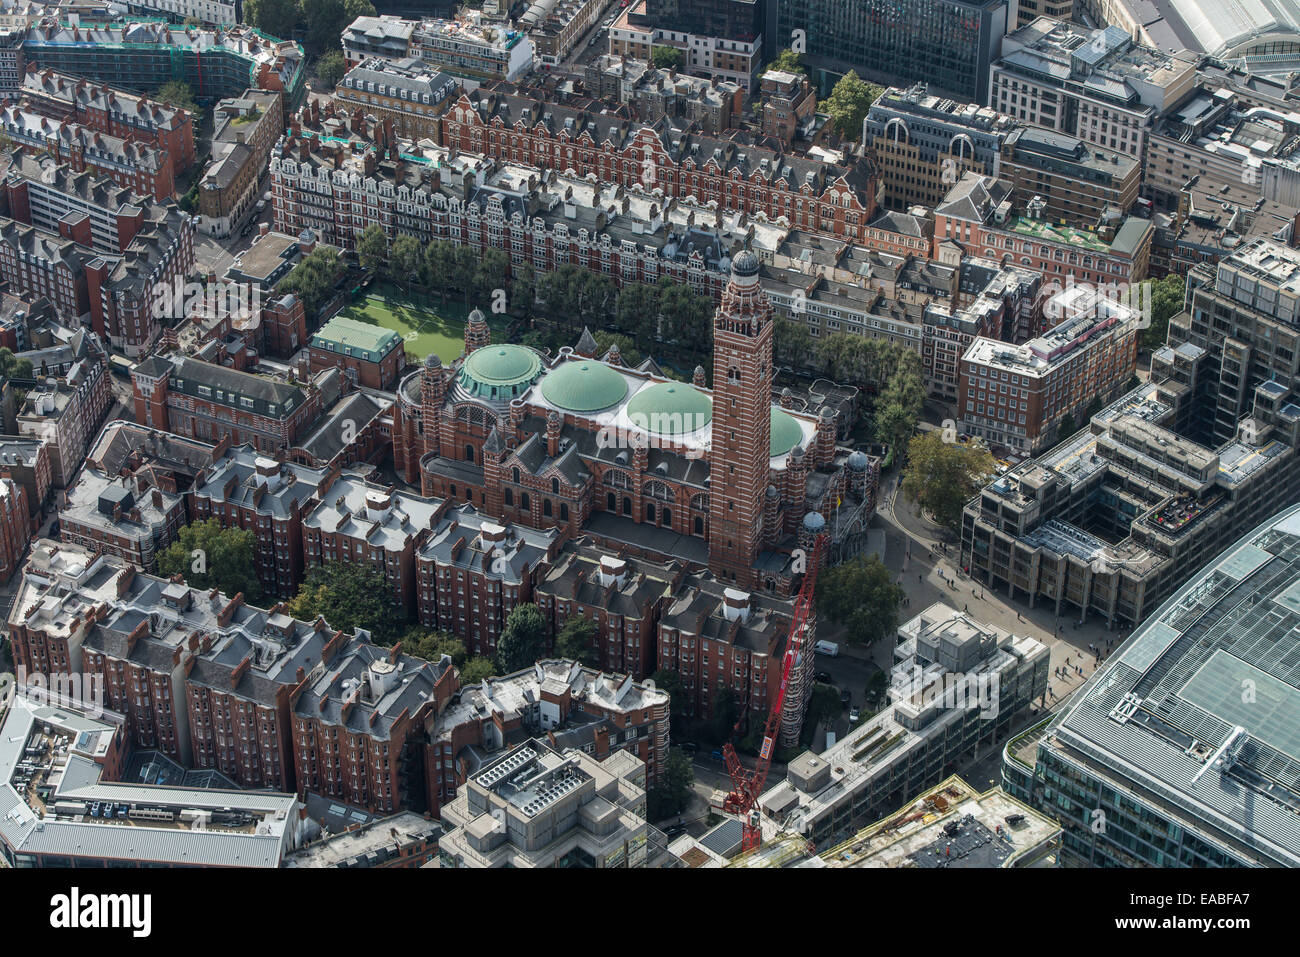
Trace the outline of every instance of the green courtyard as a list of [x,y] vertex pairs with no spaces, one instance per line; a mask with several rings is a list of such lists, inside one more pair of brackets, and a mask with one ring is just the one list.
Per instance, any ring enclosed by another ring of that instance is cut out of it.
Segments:
[[[375,284],[364,295],[342,310],[339,314],[355,320],[391,330],[403,338],[406,351],[421,360],[432,352],[447,364],[460,356],[464,345],[464,330],[469,313],[462,300],[453,294],[448,296],[445,305],[439,305],[436,296],[426,299],[418,294],[409,297],[401,290],[390,285]],[[488,320],[493,342],[504,341],[507,325],[505,317],[489,315]]]

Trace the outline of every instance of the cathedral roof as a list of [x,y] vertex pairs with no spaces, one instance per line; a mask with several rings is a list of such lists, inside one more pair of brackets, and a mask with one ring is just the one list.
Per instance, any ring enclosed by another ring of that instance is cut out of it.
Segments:
[[458,374],[459,383],[473,395],[487,399],[506,400],[522,395],[541,372],[543,367],[539,355],[528,347],[512,344],[482,346],[470,354],[463,363]]
[[540,391],[547,401],[558,408],[575,412],[590,412],[614,406],[627,397],[628,385],[625,377],[603,363],[592,359],[581,359],[562,363],[553,369],[541,380]]

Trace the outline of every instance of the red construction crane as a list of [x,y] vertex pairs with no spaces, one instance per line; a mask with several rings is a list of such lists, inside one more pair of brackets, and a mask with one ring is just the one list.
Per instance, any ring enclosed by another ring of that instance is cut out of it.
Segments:
[[[826,537],[823,533],[817,537],[794,608],[778,691],[766,721],[757,763],[752,771],[746,770],[730,740],[722,748],[727,768],[733,782],[733,789],[724,800],[722,809],[741,816],[743,828],[742,851],[750,850],[762,843],[757,803],[765,785],[781,721],[783,705],[793,668],[801,655],[811,613],[817,576]],[[739,733],[747,709],[743,709],[732,736]]]

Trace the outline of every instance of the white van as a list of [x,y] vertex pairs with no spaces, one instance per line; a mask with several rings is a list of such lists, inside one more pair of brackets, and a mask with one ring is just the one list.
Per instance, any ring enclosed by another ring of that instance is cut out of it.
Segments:
[[839,647],[837,643],[819,640],[815,642],[814,649],[815,653],[831,657],[836,657],[839,653]]

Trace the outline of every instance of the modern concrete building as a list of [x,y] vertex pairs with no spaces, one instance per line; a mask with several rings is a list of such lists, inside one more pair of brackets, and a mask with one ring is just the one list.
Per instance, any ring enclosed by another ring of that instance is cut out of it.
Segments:
[[1023,711],[1046,694],[1050,659],[1047,647],[1032,638],[1014,635],[978,621],[939,602],[898,627],[889,704],[823,753],[805,752],[789,764],[786,780],[770,788],[760,799],[765,838],[791,831],[823,848],[848,839],[856,829],[891,812],[946,778],[956,766],[1003,742]]
[[1195,90],[1197,56],[1185,50],[1169,53],[1134,42],[1129,32],[1115,27],[1092,29],[1044,16],[1007,35],[1001,43],[1001,55],[989,72],[988,105],[1025,122],[1082,139],[1093,145],[1117,151],[1144,162],[1147,138],[1158,117],[1187,98]]
[[558,750],[573,748],[601,760],[618,750],[628,750],[646,765],[646,781],[651,788],[662,781],[669,745],[669,694],[625,675],[588,668],[570,659],[544,659],[514,674],[489,678],[477,685],[463,687],[437,716],[431,716],[425,726],[428,738],[427,771],[432,811],[452,800],[466,781],[504,749],[510,749],[521,735],[538,736]]
[[129,783],[121,780],[122,766],[129,749],[120,715],[61,698],[51,701],[47,690],[17,695],[0,724],[0,852],[10,868],[200,867],[275,868],[310,836],[310,821],[299,813],[301,806],[293,794]]
[[896,812],[857,833],[846,842],[819,855],[827,868],[1016,868],[1057,866],[1062,834],[1061,826],[1049,817],[995,787],[981,794],[959,776],[948,778]]
[[446,830],[439,842],[439,857],[442,868],[543,867],[621,868],[645,866],[649,855],[649,827],[645,818],[645,765],[627,751],[618,751],[601,762],[576,749],[557,750],[534,737],[480,768],[441,813]]
[[1300,801],[1300,763],[1294,755],[1300,700],[1297,583],[1300,578],[1300,506],[1292,505],[1245,535],[1193,575],[1104,662],[1051,722],[1010,741],[1004,750],[1003,779],[1006,790],[1062,823],[1062,859],[1087,866],[1138,867],[1295,867],[1300,865],[1300,840],[1295,823]]

